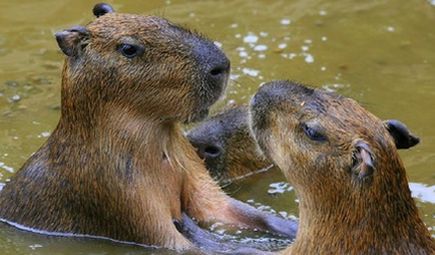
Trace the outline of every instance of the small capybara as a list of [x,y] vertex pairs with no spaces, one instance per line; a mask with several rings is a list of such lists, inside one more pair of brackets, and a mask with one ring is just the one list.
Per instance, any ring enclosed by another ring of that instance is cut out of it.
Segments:
[[194,249],[194,245],[179,232],[183,213],[201,222],[217,221],[243,227],[267,230],[293,238],[296,230],[296,223],[271,214],[265,213],[227,196],[209,175],[202,161],[181,130],[181,123],[202,119],[207,115],[208,109],[221,95],[225,89],[230,69],[230,62],[222,52],[212,41],[159,17],[115,13],[108,4],[97,4],[93,11],[98,18],[86,26],[78,26],[56,33],[58,45],[66,57],[62,73],[61,102],[61,116],[57,126],[43,146],[33,154],[0,193],[0,216],[3,221],[14,225],[61,234],[76,234],[101,237],[179,250]]
[[435,254],[435,243],[420,217],[409,188],[406,173],[396,147],[406,147],[416,142],[409,138],[409,132],[403,124],[392,120],[386,124],[351,99],[317,89],[312,89],[296,83],[284,81],[275,81],[263,85],[252,99],[250,105],[250,123],[252,131],[262,151],[280,168],[287,179],[294,187],[299,199],[300,222],[296,240],[283,254]]
[[[201,122],[187,133],[187,137],[192,144],[196,149],[198,154],[205,162],[206,166],[212,177],[220,183],[220,185],[225,186],[233,181],[270,168],[274,165],[270,160],[266,158],[258,151],[256,142],[249,129],[249,113],[247,105],[240,106],[234,106]],[[399,149],[407,149],[418,144],[419,140],[416,136],[406,130],[406,127],[397,120],[388,120],[384,122],[387,126],[393,138],[397,137],[396,147]]]

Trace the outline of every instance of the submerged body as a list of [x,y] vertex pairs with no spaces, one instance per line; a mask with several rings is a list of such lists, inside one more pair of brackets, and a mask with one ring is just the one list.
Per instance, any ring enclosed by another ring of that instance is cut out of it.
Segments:
[[418,211],[409,189],[405,170],[396,148],[412,147],[418,140],[400,123],[395,121],[383,122],[363,108],[353,100],[334,94],[286,81],[276,81],[263,85],[251,101],[250,110],[252,131],[263,153],[276,164],[294,187],[299,199],[300,223],[295,243],[283,254],[435,254],[435,244],[427,228],[419,216]]

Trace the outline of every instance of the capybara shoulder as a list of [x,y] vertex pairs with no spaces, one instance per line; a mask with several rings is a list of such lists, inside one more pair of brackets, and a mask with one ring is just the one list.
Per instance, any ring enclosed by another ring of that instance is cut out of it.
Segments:
[[418,138],[411,134],[403,123],[396,121],[382,121],[362,107],[354,100],[318,89],[313,89],[296,83],[284,81],[275,81],[262,86],[251,101],[250,106],[252,131],[261,149],[282,171],[290,183],[294,186],[300,201],[300,227],[295,243],[284,254],[314,254],[319,253],[342,254],[435,254],[435,244],[419,215],[408,185],[405,169],[397,151],[398,148],[408,148],[418,143]]

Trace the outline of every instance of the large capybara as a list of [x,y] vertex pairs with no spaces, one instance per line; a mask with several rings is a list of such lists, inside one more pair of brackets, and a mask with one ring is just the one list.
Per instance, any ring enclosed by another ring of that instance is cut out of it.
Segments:
[[[187,133],[187,137],[192,144],[196,149],[198,154],[205,162],[206,166],[212,177],[224,186],[235,180],[269,169],[273,167],[273,163],[259,152],[256,142],[249,129],[249,113],[247,105],[234,106],[201,122]],[[399,149],[407,149],[420,143],[418,137],[409,132],[403,124],[397,120],[388,120],[384,122],[389,132],[396,141],[396,147]]]
[[57,33],[56,38],[60,48],[67,57],[62,72],[61,105],[61,116],[57,126],[43,146],[33,154],[0,193],[0,216],[4,222],[28,228],[63,234],[81,234],[182,250],[195,247],[177,229],[175,222],[182,222],[182,213],[201,222],[217,221],[243,227],[268,230],[291,237],[295,235],[296,223],[265,213],[227,196],[209,175],[202,161],[182,132],[179,123],[202,119],[207,113],[209,107],[223,94],[229,74],[230,63],[224,54],[210,40],[159,17],[115,13],[108,4],[99,4],[94,7],[94,13],[98,18],[85,27],[79,26]]
[[[405,169],[396,149],[397,143],[406,146],[409,142],[406,126],[393,121],[386,124],[351,99],[331,93],[286,81],[274,81],[262,86],[251,101],[250,107],[252,131],[261,149],[282,171],[288,180],[294,187],[299,199],[300,223],[295,243],[283,253],[286,254],[435,254],[435,243],[420,217],[409,188]],[[394,130],[394,140],[387,129]]]

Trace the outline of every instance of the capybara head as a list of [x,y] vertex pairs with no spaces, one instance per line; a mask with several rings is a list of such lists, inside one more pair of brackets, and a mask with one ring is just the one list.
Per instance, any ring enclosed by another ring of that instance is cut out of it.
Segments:
[[231,180],[254,172],[269,167],[272,163],[258,152],[255,140],[250,133],[248,121],[248,110],[247,106],[238,106],[225,111],[206,120],[188,132],[187,136],[189,140],[196,149],[200,157],[205,160],[205,163],[211,175],[222,184],[228,183]]
[[384,169],[380,172],[376,171],[378,165],[387,165],[398,158],[396,149],[412,147],[419,142],[418,138],[411,134],[402,123],[394,120],[383,122],[351,99],[321,90],[309,88],[299,84],[285,81],[276,81],[263,85],[251,101],[251,112],[252,130],[262,151],[278,165],[290,181],[301,190],[324,192],[323,186],[325,182],[331,182],[335,192],[339,193],[344,191],[349,192],[366,183],[370,183],[377,177],[397,174]]
[[[205,117],[210,106],[218,99],[225,89],[229,73],[230,63],[224,54],[213,42],[198,34],[176,25],[165,19],[158,17],[116,13],[108,4],[100,4],[94,7],[94,13],[98,18],[85,27],[79,26],[56,33],[56,38],[61,49],[68,57],[64,69],[64,86],[62,94],[63,101],[73,105],[91,101],[95,105],[92,109],[97,110],[97,106],[121,107],[123,109],[153,118],[174,120],[187,122]],[[89,100],[80,99],[89,96]]]

